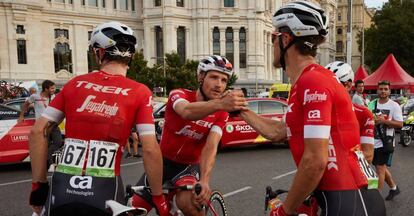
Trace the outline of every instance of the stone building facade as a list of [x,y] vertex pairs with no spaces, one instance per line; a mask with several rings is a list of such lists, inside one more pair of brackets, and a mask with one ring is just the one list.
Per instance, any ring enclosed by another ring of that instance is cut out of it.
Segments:
[[240,87],[263,90],[281,79],[281,72],[272,66],[273,56],[273,45],[271,41],[271,33],[273,29],[271,19],[275,10],[281,6],[281,0],[123,0],[0,0],[0,28],[6,31],[0,31],[0,80],[10,80],[14,81],[51,79],[63,84],[73,76],[86,73],[91,67],[93,57],[88,51],[88,43],[91,32],[96,25],[112,20],[121,22],[131,27],[135,32],[138,42],[138,50],[142,50],[146,59],[152,65],[163,60],[164,53],[176,52],[184,58],[197,60],[207,55],[218,54],[225,56],[232,60],[239,79],[237,83]]

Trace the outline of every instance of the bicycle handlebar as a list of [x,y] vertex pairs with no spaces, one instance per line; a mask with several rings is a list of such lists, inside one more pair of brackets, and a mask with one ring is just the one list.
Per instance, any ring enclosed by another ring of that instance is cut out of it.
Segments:
[[[201,192],[202,188],[201,184],[197,183],[194,185],[183,185],[179,186],[169,185],[163,185],[163,190],[177,190],[175,189],[183,190],[187,190],[189,191],[194,189],[196,194],[199,195]],[[146,190],[150,190],[150,187],[148,186],[135,186],[127,185],[126,188],[126,195],[132,197],[133,193],[138,193],[139,191]]]

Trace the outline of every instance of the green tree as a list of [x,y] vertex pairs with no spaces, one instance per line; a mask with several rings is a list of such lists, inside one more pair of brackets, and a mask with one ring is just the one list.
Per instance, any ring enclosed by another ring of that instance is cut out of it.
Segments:
[[[365,30],[365,62],[368,67],[374,70],[380,66],[388,54],[394,54],[400,65],[408,72],[412,75],[414,75],[414,63],[413,59],[414,47],[414,1],[410,0],[391,0],[385,4],[381,10],[377,11],[373,18],[373,23],[370,28]],[[361,48],[361,39],[359,38],[359,42]]]

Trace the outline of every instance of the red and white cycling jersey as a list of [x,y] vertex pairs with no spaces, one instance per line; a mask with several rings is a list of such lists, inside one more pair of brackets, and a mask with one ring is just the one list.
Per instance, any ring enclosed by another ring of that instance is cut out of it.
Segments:
[[181,101],[196,102],[196,91],[192,91],[184,89],[178,89],[171,91],[166,107],[165,116],[165,124],[163,129],[161,141],[160,143],[163,156],[175,162],[187,164],[195,164],[199,163],[201,152],[205,145],[208,134],[212,131],[222,135],[222,129],[226,124],[228,117],[228,113],[223,111],[216,112],[200,120],[195,121],[185,120],[175,112],[174,107]]
[[360,144],[364,143],[365,144],[370,144],[374,145],[374,122],[373,115],[370,110],[366,107],[358,104],[353,104],[355,113],[359,124],[360,132]]
[[[155,135],[154,122],[153,118],[151,100],[152,94],[150,90],[144,85],[120,75],[112,75],[101,71],[78,76],[69,81],[46,109],[42,116],[54,122],[60,122],[66,116],[66,121],[65,128],[66,138],[79,139],[87,141],[95,140],[116,143],[120,146],[124,146],[130,134],[131,128],[136,124],[137,130],[140,136],[145,135]],[[120,164],[122,151],[116,150],[116,156],[112,155],[112,160],[115,159],[114,169],[115,175],[119,175]],[[91,162],[96,161],[104,164],[101,156],[108,151],[101,150],[96,159],[92,157]],[[101,148],[107,144],[96,145]],[[87,160],[86,158],[83,166],[86,166]],[[89,145],[88,150],[92,150]]]
[[304,150],[304,139],[313,138],[329,139],[328,152],[328,162],[323,176],[318,186],[318,190],[353,190],[367,185],[367,181],[360,169],[356,155],[350,150],[359,144],[360,135],[359,131],[358,122],[355,115],[352,110],[352,104],[348,94],[332,72],[315,63],[305,68],[303,72],[297,81],[292,87],[288,101],[289,109],[286,115],[286,119],[287,133],[290,147],[295,163],[299,166]]

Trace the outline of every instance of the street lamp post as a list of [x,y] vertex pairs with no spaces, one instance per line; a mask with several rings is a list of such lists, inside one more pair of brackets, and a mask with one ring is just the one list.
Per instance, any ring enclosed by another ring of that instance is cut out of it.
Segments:
[[348,0],[348,13],[347,20],[348,18],[347,35],[347,63],[350,65],[352,65],[352,0]]

